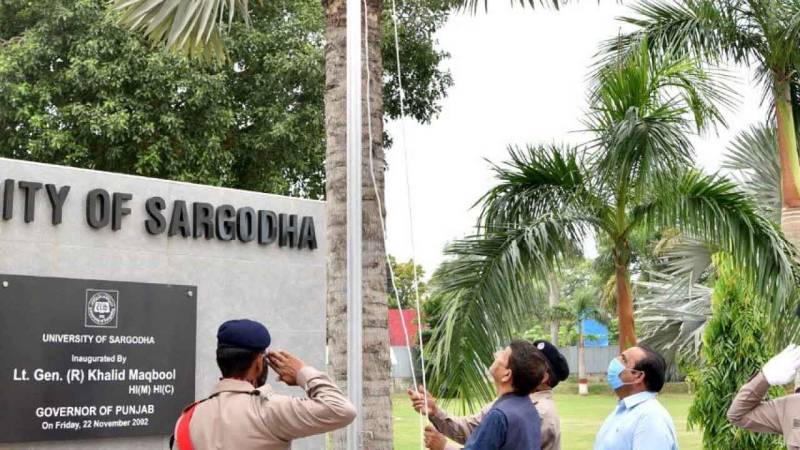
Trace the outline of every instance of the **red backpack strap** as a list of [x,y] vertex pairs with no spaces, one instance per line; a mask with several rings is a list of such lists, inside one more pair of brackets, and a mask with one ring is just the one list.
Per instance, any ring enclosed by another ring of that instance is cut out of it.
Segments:
[[178,421],[175,432],[175,440],[179,450],[193,450],[193,445],[192,447],[189,425],[194,412],[197,405],[205,400],[205,399],[193,403],[186,408],[185,408]]
[[260,395],[260,391],[256,389],[250,391],[232,390],[219,391],[204,399],[199,400],[186,407],[180,417],[176,425],[175,431],[170,441],[170,450],[173,446],[173,442],[178,444],[178,450],[194,450],[191,441],[189,425],[195,409],[199,404],[217,396],[222,393],[245,393],[251,395]]

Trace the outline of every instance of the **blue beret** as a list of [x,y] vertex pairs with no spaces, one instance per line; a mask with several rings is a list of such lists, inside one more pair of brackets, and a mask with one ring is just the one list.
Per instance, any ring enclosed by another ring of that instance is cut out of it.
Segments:
[[259,322],[246,319],[225,321],[219,328],[217,335],[218,347],[234,347],[257,351],[262,351],[270,345],[271,339],[270,335],[266,327]]
[[554,387],[569,376],[569,367],[565,357],[559,351],[557,347],[545,340],[537,340],[532,342],[544,355],[548,362],[548,364],[556,378],[555,380],[549,380],[550,387]]

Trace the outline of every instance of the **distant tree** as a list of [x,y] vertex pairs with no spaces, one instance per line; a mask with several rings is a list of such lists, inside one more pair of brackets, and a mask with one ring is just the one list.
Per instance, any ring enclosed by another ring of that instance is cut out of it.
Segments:
[[537,325],[523,335],[527,339],[538,339],[543,337],[532,335],[542,329],[540,324],[547,321],[557,321],[560,325],[560,334],[564,336],[563,342],[569,345],[578,345],[578,356],[579,394],[588,394],[588,380],[586,375],[585,352],[585,343],[597,337],[586,334],[583,327],[585,319],[592,319],[604,324],[610,324],[611,318],[603,305],[602,295],[603,279],[594,269],[592,262],[588,260],[579,260],[571,267],[564,270],[560,277],[561,291],[559,304],[554,307],[544,308],[535,320]]
[[395,256],[389,256],[391,267],[395,277],[395,291],[390,280],[388,285],[389,303],[390,308],[398,308],[398,298],[400,309],[412,309],[416,307],[416,295],[419,294],[421,304],[427,297],[427,284],[422,279],[424,276],[424,268],[420,265],[416,264],[417,288],[415,289],[414,280],[414,268],[415,264],[413,259],[406,262],[397,262]]
[[[592,318],[596,314],[602,315],[601,322],[606,323],[610,322],[610,318],[606,313],[611,311],[611,305],[604,300],[604,273],[596,271],[596,265],[590,260],[577,258],[570,266],[565,268],[557,275],[559,284],[558,301],[557,306],[543,305],[531,319],[530,324],[522,335],[526,339],[532,340],[543,339],[549,340],[557,345],[578,345],[579,339],[578,323],[575,319],[578,315],[571,312],[580,310],[579,304],[587,305],[585,309],[590,309]],[[546,322],[555,322],[559,324],[558,330],[559,336],[557,341],[552,340],[552,334],[545,331]],[[550,295],[548,283],[546,294]],[[591,340],[591,336],[587,336],[586,340]]]
[[430,295],[422,305],[422,318],[423,322],[422,339],[423,344],[427,344],[432,334],[432,328],[438,324],[446,308],[447,297],[442,296]]
[[575,290],[560,312],[570,326],[577,329],[578,363],[579,394],[584,395],[588,395],[588,380],[585,359],[585,344],[587,340],[592,340],[593,336],[587,336],[584,327],[584,320],[588,319],[592,319],[605,324],[609,324],[610,318],[606,311],[602,310],[599,305],[599,290],[590,285],[585,285]]
[[[106,0],[57,0],[47,1],[5,0],[0,3],[0,156],[5,157],[312,198],[324,197],[325,130],[323,100],[325,90],[323,10],[318,0],[254,3],[250,12],[251,27],[236,21],[222,37],[231,61],[224,64],[202,64],[151,46],[142,35],[119,28]],[[399,26],[408,115],[425,122],[439,111],[439,102],[452,82],[449,73],[438,66],[447,54],[437,49],[432,33],[442,25],[448,14],[447,6],[430,0],[411,1],[400,9]],[[393,35],[386,33],[381,50],[387,55],[384,82],[387,118],[399,116],[399,99]]]

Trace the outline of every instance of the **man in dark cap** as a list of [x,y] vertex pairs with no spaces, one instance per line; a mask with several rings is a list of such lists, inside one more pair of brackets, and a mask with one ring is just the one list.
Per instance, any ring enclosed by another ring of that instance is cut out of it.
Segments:
[[[324,433],[347,426],[356,416],[355,408],[327,375],[303,363],[300,359],[285,351],[266,351],[271,341],[268,330],[260,322],[245,319],[227,321],[220,326],[217,335],[217,363],[223,375],[210,396],[187,407],[176,424],[175,439],[179,450],[205,449],[270,450],[289,449],[293,439]],[[268,366],[274,369],[280,381],[292,386],[299,386],[305,390],[308,398],[298,398],[277,394],[266,383]]]
[[[547,362],[547,368],[544,379],[530,396],[541,419],[541,450],[561,450],[560,435],[560,419],[553,398],[553,389],[570,374],[567,361],[554,345],[547,341],[537,340],[532,343],[544,355]],[[469,436],[480,424],[493,405],[486,406],[479,414],[462,417],[453,417],[437,406],[435,398],[427,393],[428,415],[429,419],[439,432],[456,441],[463,444]],[[416,410],[422,414],[425,406],[425,399],[424,390],[421,386],[418,393],[410,389],[408,393]]]

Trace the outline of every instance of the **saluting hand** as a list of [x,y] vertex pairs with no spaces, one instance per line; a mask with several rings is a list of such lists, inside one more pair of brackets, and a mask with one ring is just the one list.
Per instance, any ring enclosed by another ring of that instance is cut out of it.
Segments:
[[784,385],[793,380],[796,372],[800,369],[800,348],[794,344],[790,344],[780,353],[769,360],[763,367],[762,372],[768,383],[773,386]]
[[299,372],[305,365],[303,361],[288,352],[281,350],[276,351],[268,351],[267,356],[269,366],[277,373],[279,380],[290,386],[297,386],[297,375]]
[[432,450],[444,450],[447,443],[447,440],[445,436],[437,431],[434,427],[430,426],[426,426],[424,434],[425,448]]
[[[407,391],[408,395],[415,410],[421,414],[427,414],[427,416],[432,416],[436,414],[438,410],[435,397],[431,396],[431,394],[426,391],[421,384],[416,391],[410,387]],[[427,405],[425,404],[427,399]]]

